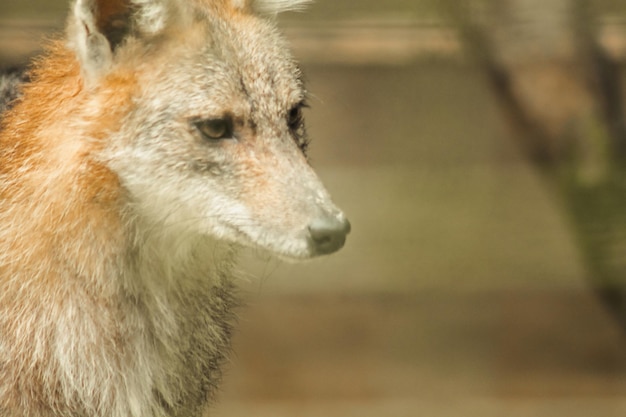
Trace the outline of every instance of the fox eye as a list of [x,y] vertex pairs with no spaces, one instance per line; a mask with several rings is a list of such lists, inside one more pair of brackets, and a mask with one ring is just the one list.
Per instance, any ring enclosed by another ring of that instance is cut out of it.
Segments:
[[287,122],[290,130],[294,131],[298,129],[303,122],[302,108],[301,104],[295,106],[289,111],[288,118]]
[[302,151],[305,155],[309,144],[304,123],[304,118],[302,112],[302,107],[307,107],[305,103],[300,103],[291,108],[287,115],[287,123],[290,131],[295,141]]
[[228,118],[221,118],[219,119],[208,119],[195,122],[195,126],[202,135],[204,139],[211,141],[232,138],[233,136],[233,122]]

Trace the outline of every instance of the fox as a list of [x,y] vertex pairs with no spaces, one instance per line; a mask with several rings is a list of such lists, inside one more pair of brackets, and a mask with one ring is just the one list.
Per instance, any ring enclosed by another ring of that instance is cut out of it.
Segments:
[[237,255],[244,247],[264,251],[286,260],[303,260],[333,253],[343,246],[352,227],[314,171],[307,156],[308,139],[303,114],[309,96],[301,70],[276,23],[276,14],[308,6],[306,0],[75,0],[70,3],[65,32],[47,42],[44,52],[31,63],[26,76],[5,77],[0,125],[0,417],[199,417],[211,412],[224,365],[228,359],[241,297],[236,273]]

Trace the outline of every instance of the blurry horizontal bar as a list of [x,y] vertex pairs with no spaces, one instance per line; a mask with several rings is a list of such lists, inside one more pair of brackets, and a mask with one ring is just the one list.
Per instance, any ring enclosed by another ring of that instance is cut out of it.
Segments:
[[[305,62],[346,64],[359,65],[369,64],[384,65],[401,65],[421,58],[434,57],[461,59],[461,45],[454,28],[444,22],[436,20],[396,19],[373,19],[361,18],[304,24],[300,22],[288,21],[283,24],[283,28],[293,47],[298,59]],[[53,20],[0,19],[0,64],[6,65],[19,62],[40,49],[42,39],[62,30],[62,22]],[[607,18],[601,22],[599,39],[610,55],[621,61],[626,60],[626,19]]]

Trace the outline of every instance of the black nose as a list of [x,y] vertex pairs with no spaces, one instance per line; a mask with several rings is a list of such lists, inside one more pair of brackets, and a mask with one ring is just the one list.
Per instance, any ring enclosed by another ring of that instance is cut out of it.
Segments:
[[328,254],[336,251],[343,247],[347,234],[351,231],[351,226],[348,220],[342,217],[340,218],[333,216],[324,216],[313,221],[309,226],[310,238],[313,248],[317,254]]

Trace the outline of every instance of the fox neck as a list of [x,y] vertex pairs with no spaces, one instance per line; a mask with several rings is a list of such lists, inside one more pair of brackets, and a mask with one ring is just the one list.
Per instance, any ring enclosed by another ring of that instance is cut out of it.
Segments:
[[122,281],[125,289],[135,296],[139,296],[143,293],[153,293],[176,292],[179,297],[186,292],[226,285],[230,279],[236,250],[233,245],[205,236],[178,229],[172,230],[164,229],[141,218],[135,218],[133,224],[135,240],[131,243],[132,247],[127,251],[127,272]]

